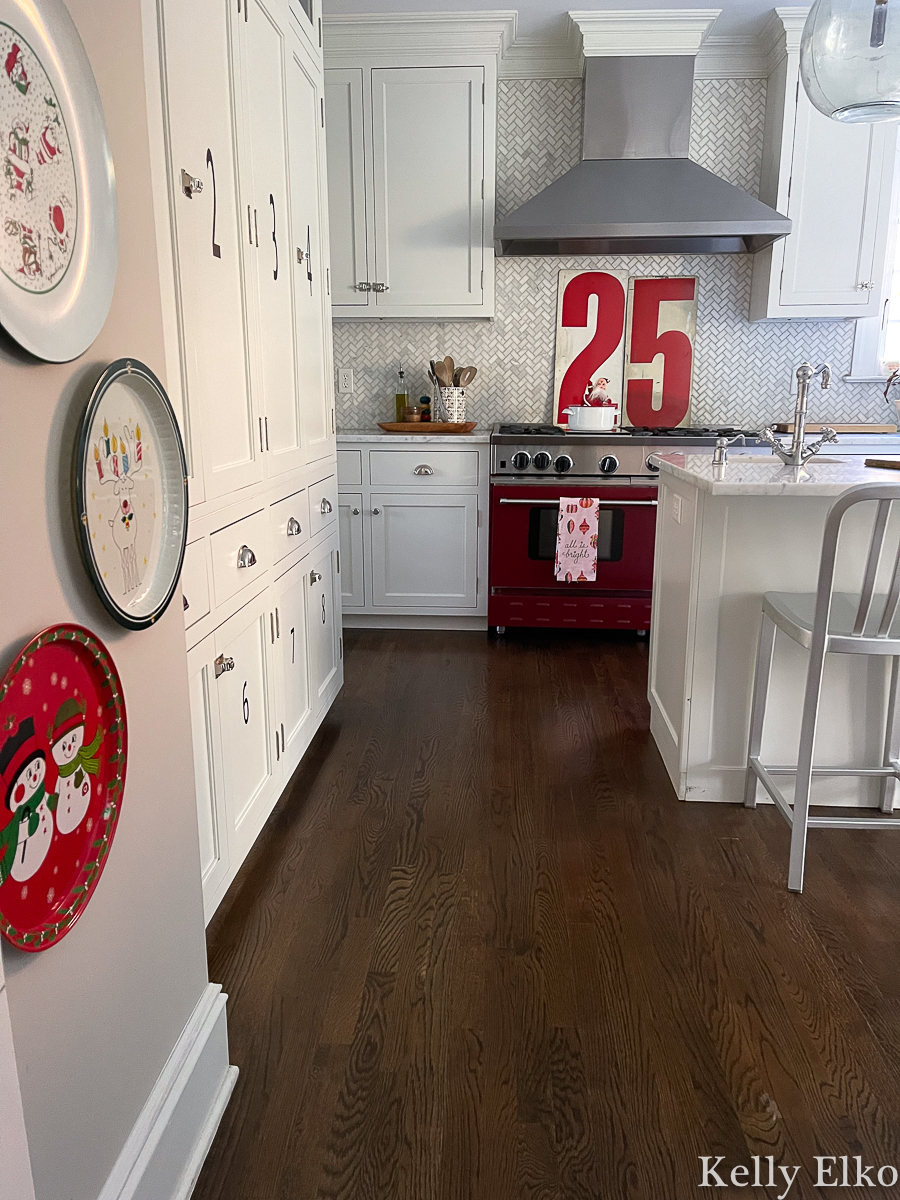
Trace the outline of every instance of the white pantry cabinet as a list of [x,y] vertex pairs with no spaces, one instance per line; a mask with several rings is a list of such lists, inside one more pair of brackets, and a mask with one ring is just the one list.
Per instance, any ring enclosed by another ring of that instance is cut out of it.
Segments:
[[388,437],[353,443],[349,434],[341,438],[338,471],[343,613],[356,625],[446,625],[454,617],[461,627],[486,627],[487,579],[488,443],[448,437],[444,445],[437,438],[421,443],[394,442]]
[[509,14],[488,14],[482,23],[442,15],[369,14],[325,18],[326,105],[332,268],[332,300],[334,317],[460,318],[493,316],[494,301],[493,229],[496,144],[497,75],[500,53],[510,31]]
[[782,55],[767,83],[767,107],[760,198],[792,219],[792,234],[754,256],[750,311],[751,320],[794,317],[819,319],[874,316],[879,314],[885,269],[898,134],[895,125],[843,125],[820,114],[809,102],[799,77],[799,41],[803,10],[779,10],[776,19],[782,28]]
[[211,917],[296,767],[342,684],[342,657],[325,159],[319,0],[145,0],[145,11],[156,17],[146,25],[151,148],[158,206],[156,217],[161,277],[172,285],[163,297],[167,374],[176,377],[194,469],[183,585],[205,912]]

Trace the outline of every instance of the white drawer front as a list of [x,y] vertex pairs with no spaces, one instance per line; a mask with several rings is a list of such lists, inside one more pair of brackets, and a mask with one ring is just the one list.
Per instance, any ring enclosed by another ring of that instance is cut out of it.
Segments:
[[[261,510],[212,534],[210,540],[215,600],[219,605],[250,584],[266,570],[268,563],[268,536],[266,511]],[[241,559],[245,562],[244,566],[238,565]]]
[[358,450],[337,450],[337,459],[338,479],[340,486],[359,486],[363,483],[362,474],[362,452]]
[[308,500],[306,489],[302,489],[269,506],[269,521],[272,540],[273,562],[278,562],[307,541],[310,535]]
[[210,612],[210,596],[207,543],[204,538],[186,545],[181,577],[183,596],[183,605],[185,628],[189,628],[199,620]]
[[374,450],[370,452],[369,463],[371,482],[373,486],[415,485],[424,487],[443,486],[459,486],[476,487],[478,483],[479,456],[477,451],[445,450],[429,445],[411,451],[401,450]]
[[337,481],[336,476],[332,475],[309,487],[309,511],[311,536],[315,536],[323,529],[338,519],[338,508]]

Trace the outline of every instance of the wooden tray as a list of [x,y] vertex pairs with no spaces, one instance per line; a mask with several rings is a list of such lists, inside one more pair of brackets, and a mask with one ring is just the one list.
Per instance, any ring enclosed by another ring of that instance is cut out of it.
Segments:
[[[897,432],[897,424],[847,424],[822,422],[807,422],[805,428],[808,433],[819,433],[827,426],[834,429],[836,433],[881,434],[893,434]],[[776,433],[793,433],[794,426],[793,422],[776,424],[772,427]]]
[[378,423],[379,427],[387,433],[406,434],[464,434],[472,432],[477,426],[477,422],[463,422],[459,423],[439,422],[386,422]]

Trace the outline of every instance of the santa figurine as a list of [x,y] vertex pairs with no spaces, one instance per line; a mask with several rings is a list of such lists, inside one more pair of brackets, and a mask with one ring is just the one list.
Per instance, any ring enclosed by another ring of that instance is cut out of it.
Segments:
[[13,817],[0,832],[0,885],[10,877],[18,881],[26,881],[40,868],[49,850],[53,835],[53,810],[56,805],[56,796],[46,794],[45,781],[47,765],[45,752],[36,743],[33,719],[29,717],[20,723],[17,730],[8,737],[0,749],[0,777],[5,785],[5,804]]
[[57,827],[63,835],[76,829],[84,817],[90,804],[92,787],[90,777],[99,773],[100,763],[97,757],[103,735],[99,729],[91,743],[85,747],[85,705],[70,697],[59,708],[49,733],[52,756],[58,770],[56,821]]

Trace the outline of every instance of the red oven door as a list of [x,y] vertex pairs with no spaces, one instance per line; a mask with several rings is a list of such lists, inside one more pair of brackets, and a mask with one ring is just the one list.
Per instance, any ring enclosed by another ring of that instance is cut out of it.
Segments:
[[[649,593],[652,583],[657,489],[652,486],[628,485],[575,485],[557,484],[529,486],[496,484],[491,487],[490,564],[490,589],[559,589],[586,595],[600,592]],[[554,573],[559,497],[596,497],[601,501],[596,582],[575,584],[556,581]]]

